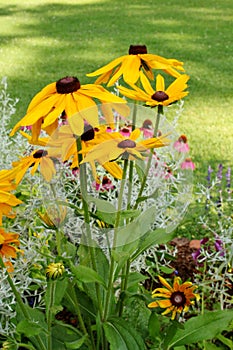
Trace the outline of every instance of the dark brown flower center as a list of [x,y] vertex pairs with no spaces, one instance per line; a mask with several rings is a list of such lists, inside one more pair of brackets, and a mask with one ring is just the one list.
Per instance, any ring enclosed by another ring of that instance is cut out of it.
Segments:
[[126,148],[135,148],[136,146],[136,144],[133,140],[127,139],[125,140],[124,140],[118,143],[118,147],[123,149]]
[[110,184],[111,182],[111,181],[107,176],[103,176],[102,183],[104,185]]
[[146,119],[143,123],[142,127],[146,129],[152,129],[152,127],[153,125],[151,120],[150,119]]
[[146,45],[130,45],[129,52],[129,54],[135,55],[140,54],[147,54],[147,49]]
[[93,139],[94,139],[95,133],[95,132],[92,126],[88,124],[85,124],[84,129],[84,131],[82,135],[81,136],[81,140],[84,141],[89,141]]
[[179,291],[175,292],[173,292],[171,296],[170,300],[172,304],[173,305],[177,307],[184,307],[184,306],[186,302],[186,298],[184,293]]
[[33,154],[33,158],[37,158],[35,159],[41,158],[47,155],[49,153],[47,151],[43,150],[39,150],[37,151]]
[[0,251],[2,249],[3,245],[4,244],[0,244]]
[[74,92],[78,90],[81,86],[79,81],[76,77],[72,77],[68,76],[61,79],[56,82],[56,89],[58,93],[62,94],[66,94]]
[[169,96],[163,91],[157,91],[150,97],[154,100],[159,101],[157,102],[162,102],[169,99]]
[[183,135],[183,134],[179,137],[178,141],[180,142],[187,143],[187,139],[186,135]]

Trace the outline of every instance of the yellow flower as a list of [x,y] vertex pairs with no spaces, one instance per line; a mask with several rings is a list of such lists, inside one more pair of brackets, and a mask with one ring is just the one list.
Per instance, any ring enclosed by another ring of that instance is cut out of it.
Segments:
[[91,162],[96,161],[103,165],[107,164],[109,165],[112,163],[109,163],[121,157],[124,159],[134,160],[138,158],[142,160],[148,149],[162,147],[168,144],[169,140],[164,137],[152,138],[136,142],[139,137],[141,132],[139,129],[135,129],[130,135],[129,137],[125,137],[119,132],[112,133],[112,139],[106,141],[101,143],[90,149],[90,151],[86,150],[87,154],[82,163],[87,162]]
[[188,75],[184,74],[180,76],[166,89],[165,88],[164,78],[159,74],[157,75],[156,80],[156,89],[154,90],[145,75],[140,73],[140,79],[144,90],[143,90],[135,85],[129,85],[134,89],[131,90],[122,86],[118,86],[119,91],[125,96],[131,99],[145,102],[147,106],[154,107],[160,105],[167,106],[185,97],[188,93],[187,91],[183,91],[188,87],[186,83],[190,77]]
[[84,120],[94,127],[98,125],[98,109],[93,98],[99,99],[101,101],[113,103],[125,103],[125,100],[109,92],[99,85],[91,84],[81,85],[78,79],[74,77],[67,76],[59,80],[48,85],[35,95],[28,107],[26,115],[15,125],[10,134],[12,136],[21,126],[32,126],[32,142],[36,142],[42,129],[46,131],[50,135],[57,129],[59,116],[60,117],[64,112],[68,119],[73,115],[72,122],[76,124],[74,125],[78,135],[83,134],[84,124]]
[[29,168],[31,167],[31,174],[34,175],[40,164],[40,171],[46,181],[49,182],[51,181],[52,177],[56,172],[56,170],[53,161],[48,153],[48,151],[44,150],[40,149],[42,150],[37,150],[32,152],[30,156],[23,157],[18,161],[12,163],[13,167],[17,169],[18,171],[16,177],[15,175],[15,180],[16,184],[20,183],[23,177]]
[[153,69],[159,69],[164,71],[173,77],[177,77],[181,74],[176,71],[179,70],[184,71],[183,67],[183,63],[177,60],[173,59],[167,59],[163,57],[156,55],[147,53],[147,49],[145,45],[131,45],[129,49],[129,54],[117,58],[108,64],[97,70],[86,75],[90,77],[101,75],[96,81],[96,84],[104,83],[108,82],[107,86],[112,86],[122,75],[124,80],[124,81],[130,84],[135,84],[139,78],[139,73],[141,69],[147,75],[149,79],[153,80],[154,76],[152,70]]
[[67,212],[67,208],[64,206],[55,204],[53,207],[48,208],[48,210],[44,213],[38,212],[38,214],[40,218],[49,228],[54,228],[52,229],[59,227],[64,221],[66,217]]
[[65,271],[65,268],[63,264],[61,263],[51,263],[47,266],[46,271],[46,275],[48,278],[55,279],[61,276],[62,276]]
[[17,173],[16,171],[12,170],[3,170],[1,171],[0,172],[0,227],[2,224],[2,219],[3,215],[4,215],[10,218],[14,218],[16,216],[15,215],[12,211],[12,207],[14,207],[22,203],[22,201],[15,197],[15,195],[9,192],[16,188],[16,185],[12,183],[13,180]]
[[17,252],[21,251],[16,247],[20,244],[18,239],[19,235],[15,233],[7,233],[3,230],[5,229],[0,228],[0,254],[2,258],[7,260],[8,261],[4,262],[7,267],[8,271],[11,272],[14,270],[12,263],[8,260],[11,258],[16,258],[17,256]]
[[187,312],[191,304],[194,304],[195,300],[199,300],[199,295],[194,293],[194,290],[198,287],[193,285],[191,282],[186,282],[182,283],[179,277],[174,277],[173,287],[162,277],[158,276],[160,281],[165,288],[156,288],[152,293],[152,298],[163,298],[150,303],[148,306],[150,308],[158,307],[166,309],[162,314],[163,315],[170,313],[172,313],[171,319],[174,320],[177,313],[181,313],[182,311]]

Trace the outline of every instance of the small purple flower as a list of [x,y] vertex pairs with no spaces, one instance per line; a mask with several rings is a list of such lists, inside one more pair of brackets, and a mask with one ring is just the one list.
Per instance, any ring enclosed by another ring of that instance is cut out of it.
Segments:
[[206,244],[209,240],[210,239],[206,237],[200,240],[200,244],[202,245]]
[[197,263],[198,261],[198,259],[201,253],[201,249],[200,249],[196,250],[196,251],[192,253],[192,257],[195,262]]

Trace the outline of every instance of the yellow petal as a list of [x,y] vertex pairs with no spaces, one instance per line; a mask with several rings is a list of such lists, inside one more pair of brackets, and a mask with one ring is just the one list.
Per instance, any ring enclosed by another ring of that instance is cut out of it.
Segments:
[[141,64],[141,59],[136,55],[130,55],[123,61],[121,69],[122,69],[123,77],[124,81],[131,84],[135,84],[137,81],[139,77],[140,68]]
[[156,91],[165,91],[165,90],[164,77],[163,79],[162,75],[158,74],[156,78]]
[[172,304],[170,300],[171,299],[165,299],[163,300],[157,300],[157,302],[159,306],[159,307],[164,308],[168,308],[172,306]]
[[156,301],[149,303],[148,306],[150,308],[159,307],[159,306]]
[[106,72],[110,71],[122,62],[126,56],[122,56],[120,57],[115,59],[106,65],[102,67],[91,73],[85,74],[89,77],[91,77],[106,73]]
[[53,176],[54,174],[55,176],[56,172],[53,161],[50,158],[46,157],[42,157],[40,164],[40,171],[44,178],[47,182],[50,182]]
[[103,164],[103,166],[107,172],[113,176],[115,178],[121,180],[122,178],[123,172],[121,167],[115,162],[107,162]]
[[185,74],[184,74],[180,76],[166,89],[166,94],[167,92],[168,96],[173,95],[179,92],[181,92],[187,88],[187,84],[185,83],[189,80],[189,76]]
[[130,139],[135,141],[138,137],[139,139],[139,137],[141,133],[140,129],[136,128],[138,129],[133,130],[130,135]]
[[45,99],[49,97],[51,95],[56,93],[56,83],[54,82],[45,87],[38,93],[34,96],[29,105],[27,111],[28,112],[31,110]]
[[158,276],[158,277],[160,281],[169,291],[173,292],[173,289],[169,284],[162,276]]
[[69,125],[71,129],[74,134],[79,136],[83,134],[84,128],[84,123],[83,118],[81,113],[76,113],[76,114],[69,118],[68,121]]
[[146,92],[151,96],[153,95],[155,91],[154,90],[151,86],[150,82],[148,80],[141,70],[140,75],[140,79],[143,87]]

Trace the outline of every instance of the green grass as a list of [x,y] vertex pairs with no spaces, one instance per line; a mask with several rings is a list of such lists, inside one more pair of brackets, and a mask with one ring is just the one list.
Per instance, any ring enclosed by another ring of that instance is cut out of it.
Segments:
[[154,0],[33,0],[27,1],[17,0],[0,0],[1,25],[0,30],[0,66],[1,76],[7,76],[10,95],[20,99],[12,125],[23,116],[32,97],[44,86],[66,75],[76,75],[83,84],[94,81],[85,75],[119,56],[127,53],[130,44],[146,44],[149,52],[171,58],[177,58],[185,63],[186,72],[191,76],[189,87],[190,94],[185,101],[185,109],[180,124],[180,131],[186,133],[189,139],[193,158],[197,166],[196,181],[202,181],[209,163],[214,167],[221,162],[227,166],[232,164],[233,137],[232,119],[233,121],[232,102],[233,81],[232,76],[232,59],[233,53],[232,36],[233,4],[232,0],[217,1],[211,0],[179,0],[175,1],[169,0],[160,1]]

